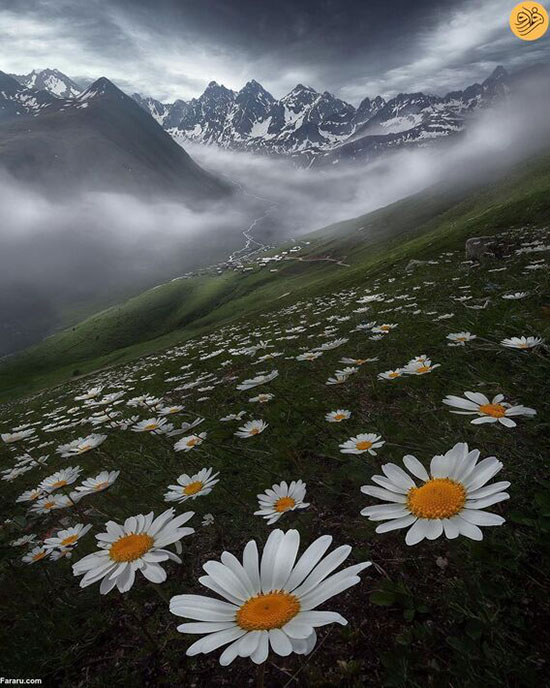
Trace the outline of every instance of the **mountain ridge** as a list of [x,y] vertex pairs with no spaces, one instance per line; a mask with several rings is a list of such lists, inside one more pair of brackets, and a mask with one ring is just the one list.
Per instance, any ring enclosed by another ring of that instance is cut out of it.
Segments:
[[[147,112],[181,145],[188,141],[239,151],[247,151],[294,158],[299,164],[322,166],[347,160],[369,158],[386,150],[404,145],[431,145],[438,139],[446,138],[464,130],[472,113],[505,97],[510,88],[511,77],[503,66],[498,66],[484,81],[441,95],[428,94],[421,92],[399,94],[386,100],[380,96],[366,97],[356,107],[326,91],[320,92],[310,86],[300,83],[278,100],[256,80],[250,79],[238,92],[212,80],[201,95],[188,101],[177,99],[171,103],[134,92],[131,97]],[[35,70],[21,79],[26,83],[38,78]],[[72,80],[53,69],[68,85]],[[47,77],[40,80],[47,86]],[[355,142],[370,136],[360,144]]]
[[49,189],[80,186],[89,190],[126,190],[149,194],[160,191],[165,195],[179,195],[189,200],[219,197],[229,192],[229,186],[201,168],[173,138],[131,98],[105,77],[101,77],[74,98],[61,99],[43,90],[30,89],[0,71],[0,165],[15,178],[28,182],[39,182]]

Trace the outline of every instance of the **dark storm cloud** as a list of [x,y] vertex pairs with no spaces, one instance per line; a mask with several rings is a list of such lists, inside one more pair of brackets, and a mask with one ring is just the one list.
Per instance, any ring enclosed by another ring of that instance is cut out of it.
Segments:
[[281,0],[272,3],[259,0],[86,0],[0,0],[0,69],[18,73],[36,67],[55,66],[73,76],[89,80],[106,74],[126,90],[138,90],[162,99],[187,98],[199,95],[211,79],[237,89],[253,77],[279,97],[301,81],[321,90],[329,90],[355,103],[367,95],[391,95],[398,91],[426,90],[439,92],[461,87],[485,77],[498,63],[512,68],[549,59],[550,49],[548,37],[529,45],[512,36],[508,26],[509,5],[501,0],[415,0],[394,0],[390,3],[367,0]]

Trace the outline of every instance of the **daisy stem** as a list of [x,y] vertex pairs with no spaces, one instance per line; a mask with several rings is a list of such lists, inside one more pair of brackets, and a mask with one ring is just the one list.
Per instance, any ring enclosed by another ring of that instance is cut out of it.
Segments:
[[151,647],[154,653],[158,653],[159,649],[157,643],[148,630],[143,619],[140,619],[136,612],[132,609],[131,605],[123,595],[122,598],[123,603],[129,615],[133,620],[137,629],[141,632]]
[[266,662],[264,661],[257,667],[256,688],[264,688],[265,682],[265,678]]
[[161,589],[160,585],[155,583],[149,582],[150,587],[155,590],[155,592],[159,597],[163,604],[164,605],[168,605],[169,607],[169,599]]
[[72,505],[79,516],[85,523],[85,516],[80,506],[76,501],[71,498],[70,493],[67,489],[62,490],[62,491],[68,499],[71,504]]

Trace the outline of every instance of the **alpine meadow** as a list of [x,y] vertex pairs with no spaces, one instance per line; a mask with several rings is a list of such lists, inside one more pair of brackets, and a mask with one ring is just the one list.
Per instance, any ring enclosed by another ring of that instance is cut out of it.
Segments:
[[242,688],[530,688],[549,684],[550,480],[549,470],[550,32],[546,2],[396,0],[391,7],[357,0],[204,1],[0,0],[0,684],[72,688]]

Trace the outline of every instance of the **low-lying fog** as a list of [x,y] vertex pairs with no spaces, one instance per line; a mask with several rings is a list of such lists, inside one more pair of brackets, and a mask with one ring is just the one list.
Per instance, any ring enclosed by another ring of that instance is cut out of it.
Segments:
[[550,92],[547,82],[530,87],[495,111],[481,113],[465,134],[445,146],[401,152],[367,164],[352,166],[333,165],[328,169],[299,169],[288,161],[194,145],[184,145],[197,162],[216,174],[227,177],[242,190],[230,199],[193,211],[177,203],[162,200],[146,203],[140,199],[116,193],[73,194],[66,189],[63,201],[54,200],[0,174],[0,356],[27,345],[75,317],[75,310],[84,307],[88,313],[192,269],[217,262],[244,245],[243,233],[256,218],[268,214],[254,229],[259,242],[274,244],[334,222],[374,210],[443,180],[470,183],[547,148],[550,142]]

